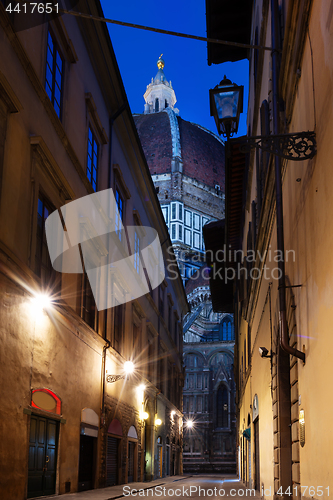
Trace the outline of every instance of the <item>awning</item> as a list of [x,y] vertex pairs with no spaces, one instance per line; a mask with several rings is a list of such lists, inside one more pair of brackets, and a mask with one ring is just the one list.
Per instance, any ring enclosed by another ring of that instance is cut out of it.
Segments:
[[[253,0],[206,0],[206,17],[207,37],[210,38],[247,44],[250,44],[251,38],[251,30],[252,10]],[[213,43],[207,43],[208,59],[208,65],[217,64],[229,61],[233,62],[249,57],[249,49],[244,48]]]

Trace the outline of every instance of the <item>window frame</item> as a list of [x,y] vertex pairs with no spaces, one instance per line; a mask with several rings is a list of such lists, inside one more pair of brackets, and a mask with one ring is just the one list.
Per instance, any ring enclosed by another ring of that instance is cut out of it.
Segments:
[[[52,29],[48,26],[47,32],[46,49],[45,65],[44,80],[44,87],[50,101],[60,121],[62,121],[63,115],[63,103],[64,83],[64,79],[65,59],[61,50],[60,46]],[[58,54],[62,63],[61,74],[60,102],[60,103],[57,102],[59,109],[59,115],[55,107],[55,85],[59,86],[57,83],[55,73],[56,75],[57,58],[57,54]],[[49,38],[51,38],[53,45],[53,55],[51,52],[52,60],[52,69],[48,63]],[[49,66],[52,78],[52,89],[49,84],[48,77],[48,68]],[[51,92],[51,97],[47,88],[48,86]]]
[[[100,144],[97,138],[97,136],[91,123],[89,123],[88,126],[87,147],[86,166],[86,174],[89,181],[91,185],[95,192],[97,191],[98,183],[98,172],[99,160]],[[88,174],[89,170],[88,168],[89,162],[89,157],[91,166],[90,170],[90,174]],[[95,166],[93,162],[94,156],[96,156],[96,164]],[[91,142],[91,157],[89,151],[89,145]],[[96,171],[96,177],[94,180],[93,172]],[[97,150],[96,155],[94,149],[95,143]],[[90,134],[91,132],[92,141],[90,141]]]
[[[120,241],[122,241],[122,231],[121,226],[124,227],[125,209],[125,202],[124,197],[120,188],[118,184],[116,182],[115,189],[115,201],[117,209],[115,212],[115,231],[118,236]],[[118,198],[121,203],[121,211],[120,211],[118,202]],[[121,220],[121,225],[120,223]]]
[[[39,277],[43,285],[50,286],[55,273],[50,259],[48,250],[47,245],[45,229],[45,220],[50,214],[56,210],[52,203],[46,195],[40,190],[37,197],[37,209],[36,232],[35,261],[35,265],[34,270],[35,274]],[[40,201],[42,204],[42,226],[41,230],[40,243],[39,240],[39,205]],[[47,266],[43,266],[43,248],[46,247],[48,264]],[[48,210],[48,214],[45,219],[45,209]],[[41,256],[37,257],[38,246],[39,248],[40,255]],[[43,269],[47,271],[43,277]],[[39,259],[38,265],[37,263],[37,259]]]

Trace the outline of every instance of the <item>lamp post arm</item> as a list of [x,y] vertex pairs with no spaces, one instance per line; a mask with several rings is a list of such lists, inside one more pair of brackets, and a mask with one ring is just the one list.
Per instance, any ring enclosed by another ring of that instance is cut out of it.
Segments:
[[252,148],[260,149],[279,157],[294,161],[301,161],[313,158],[316,154],[316,135],[314,131],[308,131],[306,132],[281,134],[277,134],[266,136],[255,136],[246,138],[240,146],[240,150],[243,152],[249,152]]

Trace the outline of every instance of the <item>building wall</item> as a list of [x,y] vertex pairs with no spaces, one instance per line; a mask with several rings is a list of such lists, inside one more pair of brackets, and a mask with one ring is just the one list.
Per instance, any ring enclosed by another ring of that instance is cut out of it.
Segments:
[[[28,480],[29,439],[33,438],[33,423],[52,425],[55,430],[55,472],[43,494],[74,492],[79,489],[105,486],[108,480],[107,436],[113,419],[118,420],[121,430],[116,483],[130,481],[129,442],[134,442],[134,462],[133,481],[157,477],[156,452],[158,435],[162,436],[164,454],[168,436],[178,461],[173,473],[183,471],[179,450],[182,444],[182,345],[181,318],[188,308],[180,277],[166,275],[160,289],[126,303],[119,318],[119,331],[115,326],[115,308],[98,312],[89,293],[85,291],[83,274],[57,274],[58,285],[49,285],[39,274],[36,260],[38,223],[37,218],[38,199],[44,197],[53,210],[81,197],[118,185],[124,195],[124,226],[145,225],[157,229],[160,241],[168,240],[168,233],[136,134],[107,30],[98,25],[68,16],[15,33],[11,19],[0,2],[1,62],[0,85],[0,273],[1,375],[3,402],[1,409],[1,448],[0,459],[3,476],[0,496],[9,500],[28,498]],[[63,87],[60,120],[45,90],[46,55],[49,28],[63,58]],[[87,150],[89,125],[99,146],[97,186],[87,176]],[[53,301],[50,309],[35,312],[32,300],[42,290],[51,295]],[[107,382],[108,375],[123,375],[123,362],[130,359],[136,364],[134,376],[111,383]],[[92,454],[91,475],[84,477],[82,447],[85,443],[93,448],[85,456]],[[39,477],[45,477],[50,457],[43,447],[42,460],[37,466]],[[97,15],[101,13],[100,2],[89,1],[81,5]],[[43,406],[33,405],[35,389],[42,389]],[[170,326],[166,323],[168,299],[174,320]],[[110,120],[125,101],[125,107],[115,121]],[[150,441],[144,442],[145,425],[150,428]],[[58,408],[47,407],[46,401],[58,401]],[[145,453],[151,457],[150,466],[145,468]],[[148,419],[144,422],[141,411],[148,408]],[[146,385],[142,395],[138,391],[138,384]],[[154,423],[157,416],[162,420],[160,428]],[[162,296],[164,308],[157,307]],[[165,263],[171,257],[164,251]],[[47,253],[42,263],[47,264]],[[167,369],[172,364],[172,375]]]
[[[242,436],[247,413],[253,412],[253,398],[257,393],[259,402],[260,455],[260,485],[265,485],[265,498],[275,498],[280,487],[293,489],[293,494],[301,489],[304,498],[318,498],[327,495],[332,482],[330,445],[327,439],[327,429],[329,425],[330,404],[326,391],[327,383],[331,380],[329,354],[331,350],[330,324],[331,320],[330,294],[332,277],[331,265],[326,253],[332,238],[330,211],[332,201],[330,165],[332,146],[329,136],[332,125],[332,60],[328,55],[332,47],[331,10],[328,2],[305,2],[302,6],[289,2],[282,2],[285,32],[279,83],[285,111],[280,124],[290,132],[316,130],[317,154],[313,159],[301,161],[283,161],[283,198],[285,250],[290,252],[286,267],[286,285],[294,287],[286,289],[287,317],[290,344],[305,353],[305,362],[284,353],[279,346],[279,315],[278,282],[270,273],[256,284],[252,283],[245,307],[238,306],[240,320],[239,324],[237,346],[238,374],[240,381],[238,398],[239,412],[239,440]],[[249,111],[248,122],[252,135],[260,135],[260,122],[259,107],[266,98],[271,111],[270,56],[267,51],[261,64],[259,59],[258,82],[254,82],[254,53],[251,59]],[[262,211],[257,217],[257,241],[255,249],[271,249],[273,253],[277,249],[275,213],[271,195],[274,184],[273,164],[269,163]],[[252,217],[250,206],[252,199],[258,203],[258,184],[256,176],[256,154],[262,159],[262,153],[257,152],[252,156],[247,195],[247,209],[243,237],[243,249],[246,254],[248,224]],[[263,27],[261,44],[270,45],[270,13],[267,2],[256,2],[253,19],[252,36],[257,25]],[[242,374],[243,338],[251,328],[251,364],[248,378]],[[300,410],[304,410],[305,426],[305,444],[300,443]],[[262,345],[273,352],[273,360],[260,358],[258,350]],[[270,271],[277,265],[272,258],[266,257],[265,264]],[[254,427],[251,421],[251,450],[254,444],[253,433]],[[281,480],[289,472],[290,485]],[[282,460],[282,453],[290,454],[287,461]],[[251,480],[255,480],[253,468]]]

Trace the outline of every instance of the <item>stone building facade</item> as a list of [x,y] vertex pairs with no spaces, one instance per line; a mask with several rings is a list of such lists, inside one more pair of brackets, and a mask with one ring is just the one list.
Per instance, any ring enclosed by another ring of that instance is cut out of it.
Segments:
[[[166,250],[171,241],[136,131],[106,25],[88,19],[69,16],[43,16],[39,24],[34,17],[6,12],[7,1],[0,1],[0,230],[0,363],[2,398],[0,425],[1,499],[14,500],[74,492],[182,472],[182,336],[181,321],[188,308],[181,277],[167,273],[159,286],[136,298],[120,266],[111,261],[115,247],[124,258],[129,254],[134,281],[146,280],[148,263],[141,245],[149,228],[155,228],[159,241],[168,243],[162,250],[166,264],[173,257]],[[90,204],[93,198],[98,212],[87,214],[84,206],[78,213],[79,236],[94,249],[95,268],[106,267],[106,292],[119,301],[118,305],[98,310],[89,276],[92,266],[86,268],[85,245],[74,246],[70,225],[64,214],[82,197]],[[65,273],[56,272],[50,261],[46,232],[51,212],[59,221],[57,239],[63,239],[79,259],[81,269],[71,268]],[[107,247],[96,227],[113,225],[117,220],[115,245]],[[79,4],[83,13],[104,16],[99,0],[85,0]],[[116,205],[114,220],[98,199],[112,190]],[[132,362],[133,374],[125,372],[126,362]],[[166,466],[164,456],[170,456],[170,466]],[[149,255],[157,256],[150,246]]]
[[[237,42],[262,46],[273,50],[260,50],[235,47],[208,47],[208,61],[212,64],[249,57],[249,95],[247,121],[248,136],[230,141],[231,154],[227,171],[229,189],[226,195],[227,229],[226,242],[243,257],[243,278],[236,281],[234,295],[235,318],[237,393],[239,472],[244,482],[257,489],[265,499],[316,499],[328,497],[333,483],[332,448],[329,433],[333,403],[328,390],[332,383],[331,356],[333,345],[331,330],[333,318],[332,297],[333,267],[327,249],[331,247],[333,231],[332,220],[333,198],[332,158],[333,100],[333,13],[332,2],[320,1],[291,2],[286,0],[245,1],[241,16],[237,4],[231,4],[227,14],[222,3],[206,0],[208,37],[229,39],[228,28],[237,24]],[[267,150],[256,148],[246,158],[239,147],[243,141],[260,135],[266,137],[264,144],[269,143],[274,135],[292,138],[289,142]]]
[[[191,308],[191,312],[183,320],[186,382],[184,389],[184,413],[185,421],[195,420],[195,432],[200,434],[200,451],[192,432],[185,432],[184,451],[184,471],[236,470],[234,405],[235,391],[232,368],[233,350],[233,332],[229,339],[217,336],[216,332],[222,331],[226,320],[232,325],[232,316],[212,313],[209,288],[209,278],[205,261],[205,250],[202,231],[205,224],[224,217],[224,142],[210,131],[196,124],[183,120],[175,107],[176,99],[175,91],[165,77],[163,58],[157,60],[158,72],[146,88],[144,114],[134,115],[134,119],[170,235],[173,247]],[[200,370],[205,370],[208,386],[197,385],[195,402],[207,400],[207,405],[195,406],[193,388],[188,386],[189,374],[193,368],[187,363],[194,358],[200,360]],[[219,426],[216,420],[216,404],[224,386],[228,394],[228,419]],[[218,436],[214,443],[220,443],[213,448],[212,436]],[[202,356],[202,342],[207,354]],[[192,454],[193,446],[199,450]],[[215,381],[217,366],[219,375]]]

